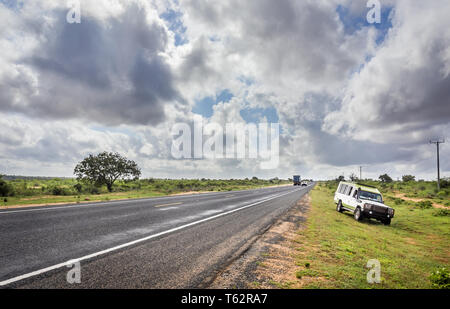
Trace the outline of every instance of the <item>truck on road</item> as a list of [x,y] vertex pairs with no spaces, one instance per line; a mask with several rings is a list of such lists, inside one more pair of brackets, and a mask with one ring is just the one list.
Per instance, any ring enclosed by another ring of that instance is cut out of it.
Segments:
[[293,184],[294,186],[301,185],[301,179],[300,175],[294,175],[293,178]]

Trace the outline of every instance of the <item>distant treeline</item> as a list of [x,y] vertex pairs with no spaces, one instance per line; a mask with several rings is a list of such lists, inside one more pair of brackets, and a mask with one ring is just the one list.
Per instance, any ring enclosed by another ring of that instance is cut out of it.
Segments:
[[[226,180],[216,179],[157,179],[153,178],[134,180],[119,180],[113,185],[112,192],[126,192],[131,191],[154,192],[159,192],[165,194],[194,191],[226,191],[250,188],[254,187],[284,184],[290,183],[289,181],[276,178],[265,180],[254,177],[250,179],[230,179]],[[42,195],[56,195],[63,196],[87,194],[102,194],[108,192],[105,186],[97,186],[88,182],[79,181],[74,178],[29,177],[13,176],[13,179],[3,176],[3,181],[0,177],[1,196],[13,196],[20,197]]]

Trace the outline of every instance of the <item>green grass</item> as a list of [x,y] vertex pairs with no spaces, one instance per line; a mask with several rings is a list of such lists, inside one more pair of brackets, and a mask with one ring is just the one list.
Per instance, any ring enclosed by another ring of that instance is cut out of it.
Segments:
[[[385,226],[377,221],[366,219],[360,222],[355,221],[349,212],[341,213],[336,212],[333,197],[334,191],[329,184],[321,183],[311,192],[312,204],[308,215],[307,228],[301,231],[296,240],[297,249],[296,264],[300,267],[296,274],[299,280],[309,277],[304,287],[309,288],[432,288],[430,277],[431,273],[441,267],[449,268],[450,256],[450,217],[444,214],[436,215],[437,210],[432,208],[421,208],[407,202],[399,202],[395,204],[392,198],[386,197],[386,203],[393,206],[396,210],[396,214],[390,226]],[[367,271],[366,265],[369,259],[376,259],[380,261],[382,282],[378,284],[369,284],[366,279]]]
[[[0,205],[5,207],[20,205],[67,203],[81,203],[89,201],[104,201],[122,199],[143,198],[161,196],[180,193],[186,193],[194,191],[207,192],[212,192],[242,190],[290,183],[289,181],[276,179],[269,180],[257,179],[238,179],[222,180],[200,179],[182,179],[178,180],[164,179],[146,179],[130,181],[124,181],[120,180],[115,183],[113,187],[113,192],[109,193],[105,187],[96,187],[83,183],[78,183],[76,179],[66,178],[54,178],[50,179],[34,178],[19,178],[6,180],[7,184],[12,188],[12,193],[5,197],[1,197],[0,201]],[[76,185],[81,185],[78,192]]]

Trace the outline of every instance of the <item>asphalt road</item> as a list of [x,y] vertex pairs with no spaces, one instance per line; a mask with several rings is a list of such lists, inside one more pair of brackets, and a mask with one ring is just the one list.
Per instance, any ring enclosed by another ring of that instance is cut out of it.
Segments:
[[[109,202],[92,204],[72,205],[19,209],[0,211],[0,287],[15,288],[188,288],[207,287],[219,270],[236,258],[259,236],[311,188],[288,186],[252,190],[236,191]],[[67,266],[67,261],[79,260],[81,268],[81,283],[69,284],[65,278],[74,265]]]

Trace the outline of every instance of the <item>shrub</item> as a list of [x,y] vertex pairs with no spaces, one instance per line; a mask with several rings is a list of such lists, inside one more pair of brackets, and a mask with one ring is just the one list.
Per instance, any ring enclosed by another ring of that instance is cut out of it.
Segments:
[[82,191],[82,185],[79,183],[78,183],[73,186],[74,188],[77,192],[77,193],[81,193]]
[[448,195],[447,192],[443,191],[441,191],[437,193],[437,198],[442,199],[443,199]]
[[403,203],[405,201],[403,199],[399,198],[393,198],[394,202],[395,205],[399,205]]
[[440,180],[440,187],[444,189],[445,188],[450,188],[450,178],[444,178]]
[[422,209],[429,209],[433,207],[432,204],[432,202],[428,201],[421,201],[417,203],[416,202],[416,206]]
[[450,289],[450,272],[444,267],[442,267],[431,273],[430,278],[433,288],[442,289]]
[[445,216],[450,216],[450,210],[446,209],[439,209],[433,213],[433,216],[438,216],[436,217]]
[[5,197],[13,195],[13,189],[11,185],[9,184],[4,180],[0,177],[0,196]]
[[66,189],[58,186],[56,186],[51,189],[52,194],[57,196],[64,195],[69,195]]
[[100,194],[100,190],[97,186],[93,186],[89,188],[89,192],[92,194]]

